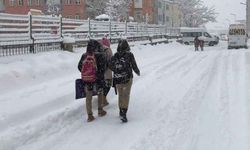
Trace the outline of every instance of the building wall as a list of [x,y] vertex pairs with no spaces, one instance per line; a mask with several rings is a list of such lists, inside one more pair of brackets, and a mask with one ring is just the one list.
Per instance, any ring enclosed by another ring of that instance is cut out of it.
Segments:
[[154,19],[153,21],[154,15],[154,0],[143,0],[142,16],[143,16],[144,21],[151,24],[154,23]]
[[170,23],[171,21],[171,27],[180,27],[181,25],[181,12],[179,6],[179,4],[177,3],[172,3],[171,7],[170,10],[171,8],[170,15],[170,19],[171,17]]
[[[5,0],[5,13],[16,14],[27,14],[30,10],[31,9],[36,9],[40,10],[45,13],[47,10],[47,8],[46,4],[47,0]],[[53,2],[58,5],[56,6],[60,9],[58,13],[58,14],[62,14],[63,17],[71,18],[86,19],[85,11],[86,9],[85,4],[85,0],[57,0]],[[20,6],[20,1],[23,1],[23,4],[21,5]],[[32,3],[31,5],[29,4]]]
[[4,10],[4,1],[2,0],[0,0],[0,12],[3,12]]
[[[5,8],[4,12],[6,13],[15,14],[26,14],[28,13],[30,9],[35,9],[42,10],[42,12],[45,8],[45,0],[5,0]],[[30,2],[32,3],[30,7]]]
[[71,0],[71,2],[72,3],[68,3],[70,0],[63,0],[62,11],[61,13],[63,17],[67,18],[78,19],[87,19],[86,17],[86,13],[85,13],[86,11],[85,0],[79,0],[80,4],[76,4],[76,0]]
[[172,0],[157,0],[157,16],[155,16],[156,19],[154,20],[157,20],[157,24],[167,25],[169,27],[177,27],[181,26],[181,13],[179,8],[179,4]]
[[134,8],[136,9],[144,7],[143,6],[143,1],[145,0],[134,0]]

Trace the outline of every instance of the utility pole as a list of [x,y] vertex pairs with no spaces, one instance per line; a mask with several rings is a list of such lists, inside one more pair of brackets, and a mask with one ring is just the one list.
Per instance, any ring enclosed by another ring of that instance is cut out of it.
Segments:
[[246,6],[246,29],[249,36],[250,32],[250,0],[246,0],[246,3],[242,2],[239,3]]

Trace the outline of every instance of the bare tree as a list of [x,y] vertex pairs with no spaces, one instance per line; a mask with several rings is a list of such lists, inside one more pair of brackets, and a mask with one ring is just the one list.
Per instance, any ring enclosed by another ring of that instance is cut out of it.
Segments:
[[189,27],[198,27],[205,24],[206,23],[211,22],[215,22],[217,13],[215,11],[214,7],[208,7],[204,5],[203,1],[199,0],[178,0],[180,4],[180,9],[182,13],[182,20],[184,24],[185,25]]
[[129,16],[128,17],[129,7],[132,1],[130,0],[109,0],[107,4],[106,14],[108,14],[112,19],[117,20],[127,20]]
[[61,5],[60,0],[46,0],[45,14],[54,15],[58,15],[61,10]]
[[87,16],[92,19],[93,19],[97,16],[105,13],[106,12],[107,2],[110,0],[87,0],[86,2],[87,12]]

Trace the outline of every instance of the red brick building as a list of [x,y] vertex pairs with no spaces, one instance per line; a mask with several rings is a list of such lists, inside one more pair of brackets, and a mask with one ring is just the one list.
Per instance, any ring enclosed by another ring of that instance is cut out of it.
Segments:
[[45,10],[46,5],[45,5],[46,0],[4,0],[4,11],[5,13],[16,14],[27,14],[30,10],[31,9],[37,9],[42,11]]
[[143,0],[142,14],[144,17],[145,21],[149,23],[153,23],[154,15],[153,17],[154,13],[154,1],[156,0]]
[[[47,4],[46,6],[47,0],[2,0],[4,1],[4,5],[3,10],[5,13],[16,14],[27,14],[30,10],[31,9],[35,9],[40,10],[45,14],[49,14]],[[66,18],[79,19],[86,19],[85,11],[85,9],[86,11],[85,0],[55,0],[56,5],[57,9],[58,9],[57,14],[62,14],[62,16]]]
[[131,4],[129,12],[130,16],[132,16],[136,19],[134,20],[138,22],[143,22],[154,23],[154,14],[155,0],[132,0],[132,4]]
[[87,19],[86,16],[86,5],[85,0],[62,0],[62,7],[61,12],[62,16],[66,18],[83,19]]

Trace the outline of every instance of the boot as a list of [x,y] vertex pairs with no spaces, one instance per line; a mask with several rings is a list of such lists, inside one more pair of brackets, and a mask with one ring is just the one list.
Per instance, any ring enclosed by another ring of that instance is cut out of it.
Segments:
[[122,112],[121,117],[122,122],[126,123],[128,121],[126,116],[127,110],[126,108],[122,108],[121,111]]
[[101,108],[98,108],[98,116],[102,117],[106,115],[108,113]]
[[119,108],[119,116],[122,117],[123,115],[122,108]]
[[91,114],[89,115],[88,116],[87,122],[90,122],[94,120],[95,119],[93,115]]

